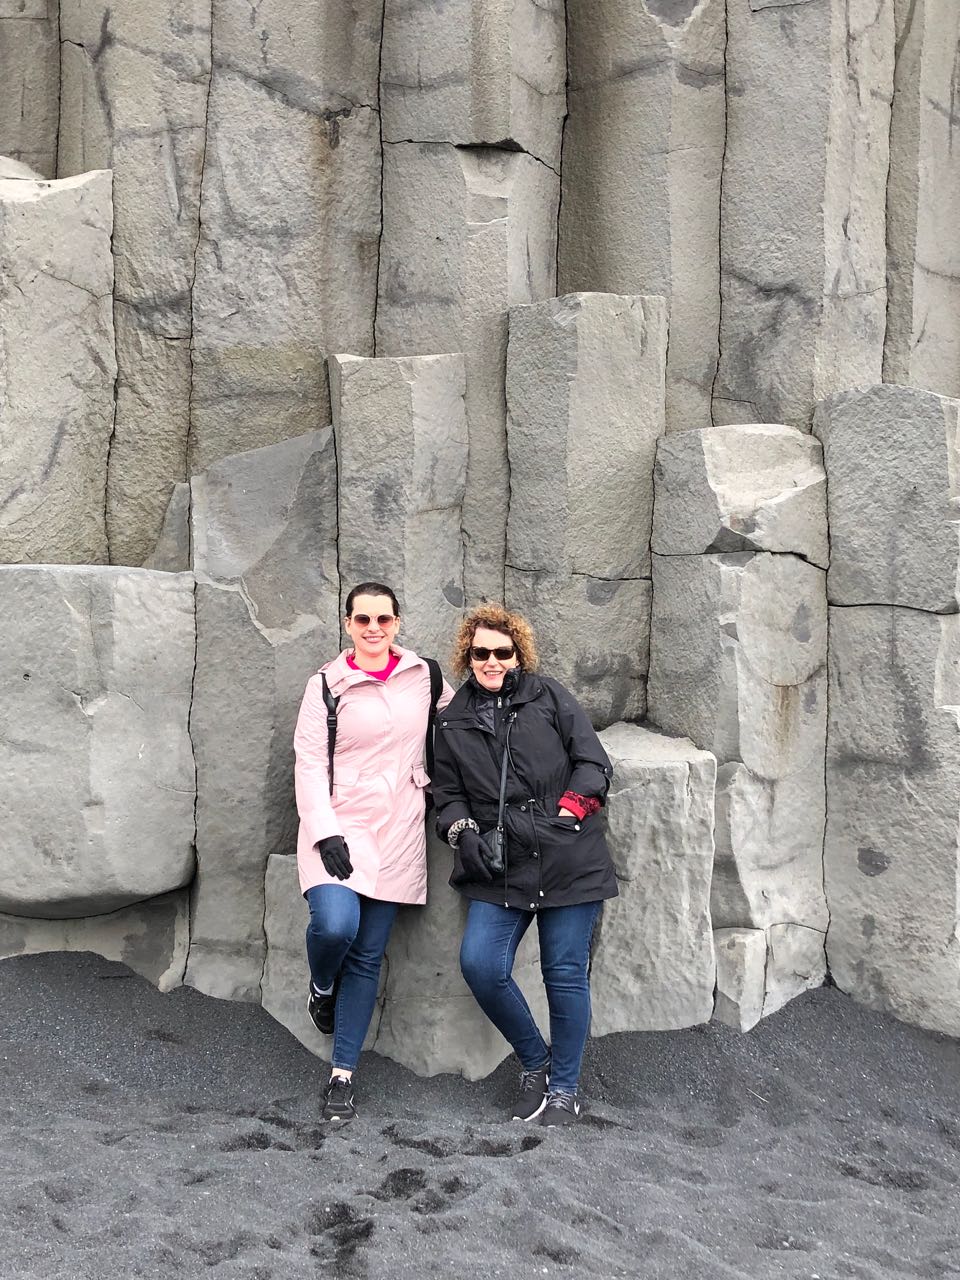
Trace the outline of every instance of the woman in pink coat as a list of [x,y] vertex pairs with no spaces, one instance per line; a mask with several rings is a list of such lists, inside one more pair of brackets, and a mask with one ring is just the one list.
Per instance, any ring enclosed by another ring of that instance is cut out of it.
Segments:
[[[396,594],[384,584],[367,582],[354,587],[347,599],[344,625],[353,645],[320,669],[338,706],[332,790],[329,773],[328,712],[320,673],[308,681],[295,732],[297,806],[299,811],[298,864],[301,888],[311,910],[306,942],[311,977],[307,1009],[319,1031],[334,1034],[330,1080],[324,1091],[323,1119],[342,1123],[356,1116],[353,1078],[375,1004],[383,955],[399,904],[423,904],[426,899],[425,791],[429,780],[424,768],[424,750],[431,696],[430,671],[424,659],[394,643],[401,623]],[[445,684],[438,705],[444,707],[453,695]]]

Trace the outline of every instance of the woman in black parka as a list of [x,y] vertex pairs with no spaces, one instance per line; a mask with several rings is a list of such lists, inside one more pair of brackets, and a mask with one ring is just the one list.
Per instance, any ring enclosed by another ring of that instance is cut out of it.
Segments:
[[[618,895],[616,877],[598,817],[611,778],[610,762],[585,712],[561,684],[538,673],[534,637],[526,619],[497,605],[482,605],[463,619],[454,654],[454,671],[469,676],[437,721],[433,790],[439,832],[455,850],[452,883],[470,902],[460,956],[461,971],[482,1009],[512,1045],[522,1065],[520,1091],[512,1117],[553,1126],[575,1122],[579,1116],[578,1079],[590,1021],[589,960],[591,938],[604,899]],[[551,1046],[547,1045],[511,973],[518,944],[535,917],[539,933],[541,966],[550,1012]],[[504,758],[506,762],[502,842],[496,840]]]

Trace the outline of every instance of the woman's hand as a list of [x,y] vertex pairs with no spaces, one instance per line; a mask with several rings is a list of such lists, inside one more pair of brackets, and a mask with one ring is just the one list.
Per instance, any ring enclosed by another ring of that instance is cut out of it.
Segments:
[[456,851],[459,856],[464,875],[464,880],[478,881],[484,883],[492,882],[492,875],[484,857],[478,832],[470,828],[466,828],[459,834]]
[[318,842],[315,847],[328,874],[339,880],[346,880],[352,875],[353,869],[347,845],[342,836],[336,835],[324,839]]
[[559,809],[558,816],[561,818],[565,818],[567,817],[574,818],[577,816],[569,810],[561,806]]

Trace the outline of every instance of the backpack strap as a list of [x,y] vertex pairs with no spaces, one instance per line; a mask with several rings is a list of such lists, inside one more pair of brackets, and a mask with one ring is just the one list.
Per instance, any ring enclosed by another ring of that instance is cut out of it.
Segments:
[[434,744],[435,724],[438,702],[443,690],[443,678],[440,666],[436,659],[426,657],[425,661],[429,669],[431,690],[431,696],[425,745],[426,751],[426,772],[432,778],[434,770]]
[[334,782],[334,757],[337,729],[337,709],[339,701],[339,696],[334,696],[330,690],[326,680],[325,673],[320,673],[323,698],[327,711],[328,751],[328,777],[330,793],[333,794]]

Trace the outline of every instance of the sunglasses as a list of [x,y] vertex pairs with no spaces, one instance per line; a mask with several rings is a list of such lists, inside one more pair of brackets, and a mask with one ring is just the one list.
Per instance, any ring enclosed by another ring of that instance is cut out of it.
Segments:
[[[376,617],[375,621],[381,629],[385,629],[395,621],[395,615],[391,614],[381,614]],[[371,622],[371,616],[365,614],[357,613],[352,616],[352,620],[363,628],[367,627]]]
[[510,660],[516,653],[515,647],[511,646],[499,647],[491,649],[486,647],[471,646],[470,651],[471,659],[478,662],[486,662],[492,654],[498,661],[504,662]]

